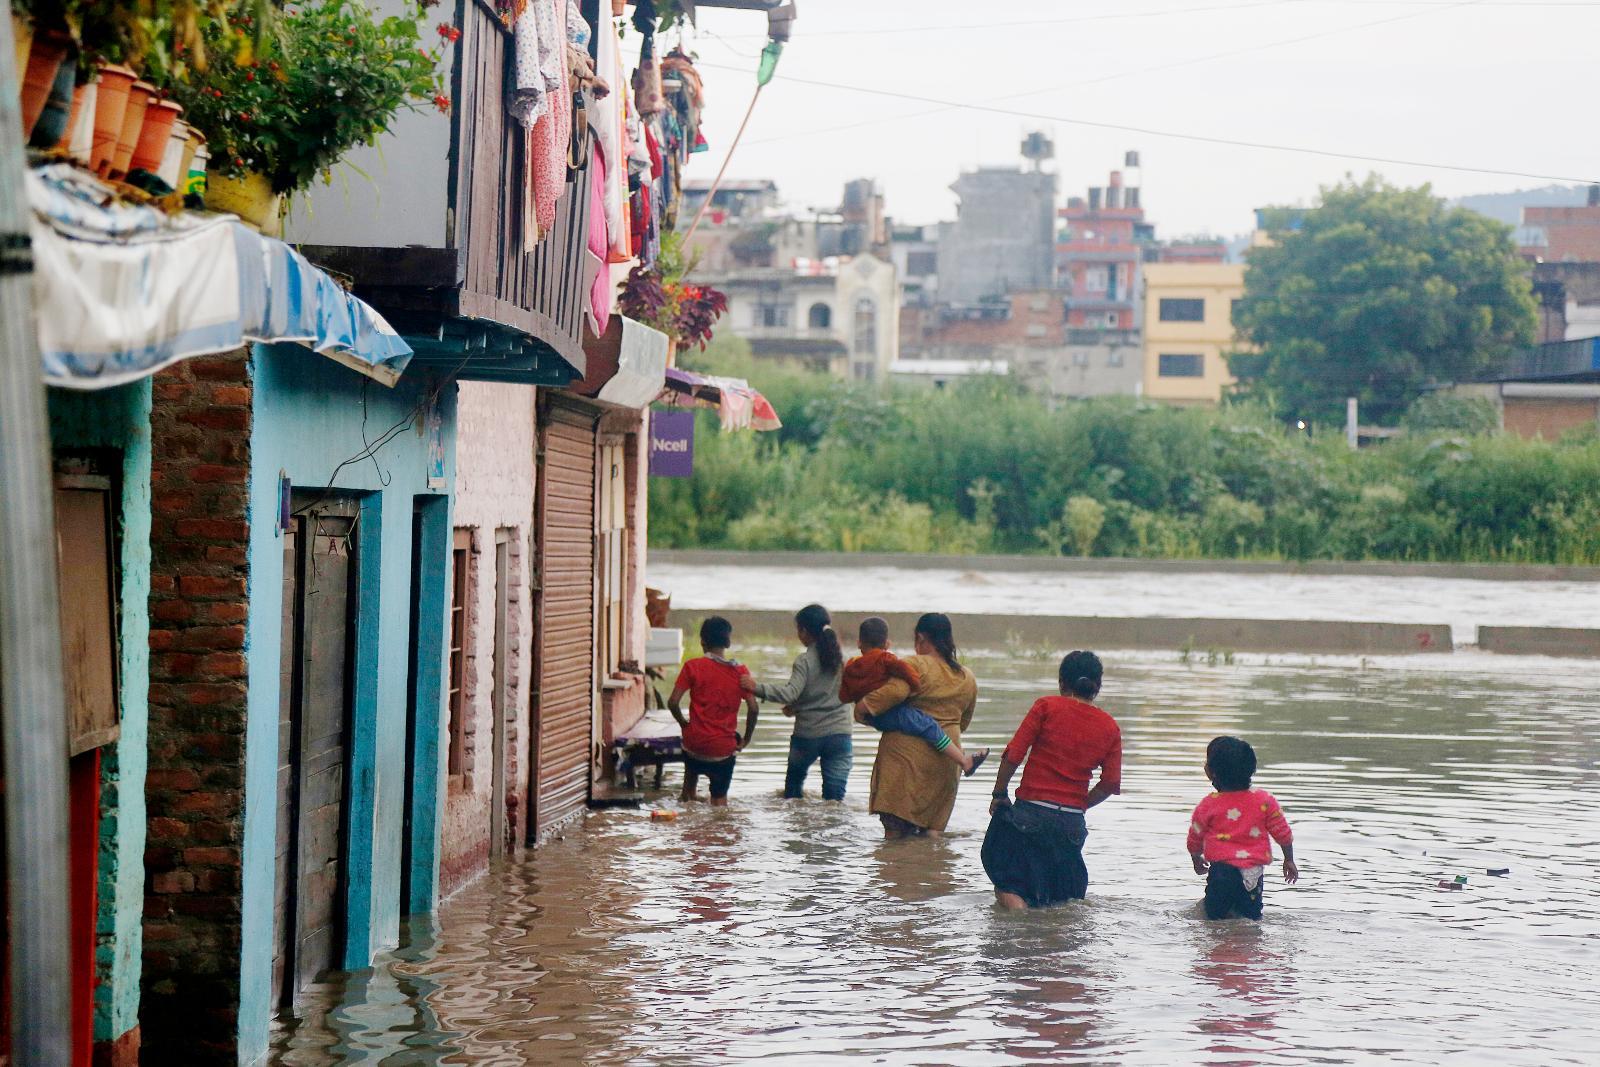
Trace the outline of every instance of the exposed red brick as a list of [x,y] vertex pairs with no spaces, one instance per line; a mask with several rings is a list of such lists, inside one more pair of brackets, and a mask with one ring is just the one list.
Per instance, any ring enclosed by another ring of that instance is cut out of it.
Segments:
[[158,622],[188,622],[194,615],[194,606],[186,601],[161,600],[152,604],[150,611],[152,618]]
[[184,768],[147,771],[146,778],[146,788],[164,791],[173,791],[194,790],[201,786],[201,776],[193,770]]
[[247,565],[248,559],[248,549],[241,545],[211,545],[206,547],[204,554],[204,558],[207,562],[241,566]]
[[242,430],[248,428],[250,421],[250,411],[245,407],[214,407],[208,410],[195,413],[190,418],[191,424],[215,429],[230,430]]
[[151,880],[151,887],[154,892],[163,894],[184,893],[194,890],[196,881],[194,874],[188,871],[173,871],[154,875]]
[[[180,632],[179,639],[180,647],[199,650],[216,649],[239,649],[244,647],[245,639],[245,627],[241,625],[210,627],[191,627]],[[205,672],[203,668],[199,676],[204,676]]]
[[242,577],[234,578],[203,575],[180,575],[178,579],[178,590],[183,596],[200,597],[244,597],[246,592],[246,580]]
[[193,865],[209,865],[238,866],[240,861],[237,849],[226,847],[198,846],[184,849],[183,858],[186,863]]
[[195,605],[195,620],[201,623],[222,625],[245,622],[248,617],[248,605],[241,602],[206,602]]
[[242,386],[218,386],[212,387],[211,398],[216,405],[247,406],[251,403],[252,396],[250,388]]
[[198,538],[211,540],[232,541],[248,540],[248,523],[243,521],[218,518],[190,518],[175,521],[173,525],[174,535],[181,538]]
[[189,472],[190,478],[197,483],[217,483],[242,484],[246,482],[248,477],[248,469],[242,465],[201,463],[195,465]]
[[218,358],[216,359],[195,359],[187,362],[187,371],[196,379],[212,382],[220,381],[233,382],[242,382],[247,380],[248,372],[244,358]]
[[201,660],[198,668],[201,673],[223,677],[244,678],[247,674],[247,665],[245,657],[241,653],[231,652],[218,652],[204,656]]

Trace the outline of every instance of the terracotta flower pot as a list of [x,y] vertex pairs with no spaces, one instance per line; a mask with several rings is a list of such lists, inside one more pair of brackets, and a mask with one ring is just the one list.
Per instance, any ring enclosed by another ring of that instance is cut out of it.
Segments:
[[66,146],[72,158],[82,164],[88,164],[92,152],[99,83],[98,78],[76,88],[74,96],[73,116],[69,122],[69,131]]
[[22,81],[21,95],[22,131],[25,141],[29,138],[54,90],[58,73],[73,44],[72,38],[64,32],[53,30],[35,34]]
[[128,173],[146,113],[154,99],[154,86],[146,82],[136,80],[130,89],[121,129],[118,135],[116,150],[111,162],[110,177],[114,179],[124,179]]
[[174,124],[183,110],[181,106],[171,101],[155,100],[147,108],[142,126],[130,161],[129,170],[142,170],[154,174],[159,170]]
[[267,235],[273,235],[278,231],[283,197],[273,192],[269,181],[264,175],[252,172],[237,177],[214,172],[206,174],[205,204],[208,210],[235,214],[249,227]]
[[10,13],[12,24],[16,69],[19,76],[26,71],[33,34],[33,23],[25,16],[14,11]]
[[76,73],[76,62],[70,56],[59,65],[54,83],[44,108],[34,126],[29,142],[32,147],[43,149],[54,149],[65,139],[71,127],[71,118],[75,96],[74,85]]
[[131,69],[121,65],[108,65],[102,68],[99,75],[90,162],[91,167],[104,177],[109,172],[121,130],[130,92],[137,77]]

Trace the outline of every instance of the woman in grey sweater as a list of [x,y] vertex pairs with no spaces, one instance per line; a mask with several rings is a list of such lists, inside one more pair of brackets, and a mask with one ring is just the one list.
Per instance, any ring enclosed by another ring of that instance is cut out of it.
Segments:
[[800,610],[795,617],[797,636],[805,649],[795,661],[789,681],[782,684],[759,683],[747,676],[743,680],[744,688],[760,699],[783,706],[785,714],[796,719],[790,745],[784,796],[798,799],[811,765],[820,758],[824,800],[843,800],[853,759],[851,707],[839,700],[843,652],[828,611],[815,603]]

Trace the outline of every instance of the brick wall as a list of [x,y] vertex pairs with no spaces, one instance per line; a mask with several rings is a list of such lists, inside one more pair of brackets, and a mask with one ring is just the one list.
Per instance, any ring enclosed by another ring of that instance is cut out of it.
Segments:
[[185,361],[155,377],[152,419],[152,578],[151,585],[148,822],[141,1022],[146,1063],[234,1062],[239,994],[241,871],[246,703],[245,625],[247,612],[248,487],[252,391],[246,354]]

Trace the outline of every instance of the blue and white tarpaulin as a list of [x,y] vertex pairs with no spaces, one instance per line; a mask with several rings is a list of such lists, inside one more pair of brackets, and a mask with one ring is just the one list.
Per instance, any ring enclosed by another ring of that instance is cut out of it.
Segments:
[[184,358],[236,350],[251,342],[303,344],[387,385],[393,385],[411,358],[412,350],[374,309],[349,294],[282,241],[262,237],[227,215],[183,214],[172,217],[154,208],[117,202],[107,185],[66,163],[30,170],[27,183],[31,205],[39,341],[45,382],[78,390],[104,388],[135,381]]

